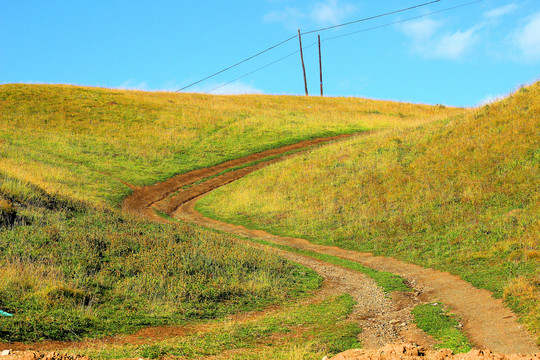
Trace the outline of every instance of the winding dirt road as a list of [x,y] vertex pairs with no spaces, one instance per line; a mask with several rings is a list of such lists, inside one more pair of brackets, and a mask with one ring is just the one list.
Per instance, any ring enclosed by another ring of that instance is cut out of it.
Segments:
[[[335,247],[316,245],[302,239],[276,236],[260,230],[253,230],[207,218],[195,211],[194,206],[197,198],[216,188],[227,184],[280,159],[275,159],[223,173],[223,171],[255,162],[273,156],[344,138],[351,135],[333,137],[317,139],[263,152],[208,168],[176,176],[164,182],[147,187],[134,189],[134,194],[124,201],[123,210],[158,221],[167,221],[155,214],[157,209],[178,219],[248,238],[255,238],[352,260],[379,271],[387,271],[404,277],[415,291],[411,293],[396,293],[387,298],[373,281],[360,273],[307,257],[271,248],[286,258],[311,268],[323,276],[335,294],[350,293],[358,303],[351,317],[365,330],[359,335],[366,348],[376,348],[395,342],[414,343],[428,347],[434,343],[432,339],[416,328],[412,321],[410,310],[418,303],[441,301],[463,320],[463,328],[475,347],[505,354],[521,353],[532,354],[539,351],[534,339],[517,320],[517,316],[504,306],[501,300],[493,298],[489,291],[475,288],[455,275],[399,261],[393,258],[375,256],[371,254],[345,250]],[[249,241],[245,242],[251,246],[262,246]]]

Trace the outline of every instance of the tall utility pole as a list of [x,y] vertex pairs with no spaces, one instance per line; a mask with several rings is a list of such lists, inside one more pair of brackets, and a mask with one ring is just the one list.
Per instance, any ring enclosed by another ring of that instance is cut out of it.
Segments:
[[302,65],[304,81],[305,87],[305,91],[307,97],[308,95],[308,89],[307,85],[306,72],[304,62],[302,45],[300,28],[299,30],[298,28],[298,34],[300,46],[300,53]]
[[323,80],[322,69],[321,50],[321,46],[320,35],[318,35],[318,40],[319,54],[320,80],[320,90],[321,98],[323,95]]

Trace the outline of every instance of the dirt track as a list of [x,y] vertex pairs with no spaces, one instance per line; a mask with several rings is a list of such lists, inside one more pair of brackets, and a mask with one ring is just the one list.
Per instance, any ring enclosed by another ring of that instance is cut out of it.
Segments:
[[[374,284],[362,274],[306,257],[281,251],[282,256],[314,269],[326,278],[335,287],[335,293],[350,292],[359,304],[356,308],[352,317],[366,330],[361,335],[367,348],[375,348],[394,342],[413,342],[429,347],[432,341],[411,323],[410,308],[419,302],[444,302],[463,320],[463,328],[476,347],[506,354],[517,353],[531,354],[539,351],[532,336],[517,321],[517,316],[504,306],[500,299],[494,299],[488,291],[476,288],[454,275],[402,262],[392,258],[374,256],[370,254],[344,250],[339,248],[312,244],[304,239],[281,237],[257,230],[252,230],[206,218],[193,209],[197,197],[268,165],[276,160],[262,163],[216,176],[225,169],[247,164],[274,155],[346,137],[339,137],[312,140],[269,151],[177,176],[159,184],[138,189],[123,203],[123,209],[159,221],[166,221],[155,214],[155,210],[162,211],[179,219],[242,236],[262,239],[276,243],[337,256],[356,261],[373,269],[395,273],[405,278],[415,290],[414,294],[407,296],[396,294],[391,299],[385,298]],[[216,177],[193,186],[189,186],[212,175]]]

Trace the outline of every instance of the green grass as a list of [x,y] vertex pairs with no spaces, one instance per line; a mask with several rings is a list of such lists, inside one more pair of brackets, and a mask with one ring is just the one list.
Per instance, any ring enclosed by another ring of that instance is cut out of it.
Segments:
[[[298,150],[293,150],[280,154],[270,156],[254,161],[241,165],[229,168],[220,172],[216,174],[199,180],[191,184],[182,187],[182,189],[187,189],[222,175],[235,171],[243,169],[248,167],[255,166],[261,163],[270,161],[274,160],[306,150],[304,149],[296,149]],[[173,196],[177,194],[177,192],[173,193],[168,196]]]
[[460,329],[458,321],[448,313],[440,303],[435,303],[416,306],[411,313],[415,316],[415,321],[418,327],[433,337],[437,341],[436,348],[443,349],[451,349],[455,354],[469,352],[472,348],[467,339]]
[[[0,198],[3,204],[2,219],[11,221],[0,229],[0,309],[12,313],[14,317],[0,317],[0,341],[73,340],[135,331],[141,327],[183,323],[223,317],[232,313],[262,308],[272,303],[288,301],[299,297],[318,287],[321,280],[314,272],[292,264],[273,255],[239,245],[232,237],[183,225],[164,225],[142,221],[122,214],[115,210],[103,210],[84,203],[50,195],[34,186],[1,174],[0,179]],[[4,216],[6,212],[14,215],[10,218]]]
[[281,235],[304,238],[316,243],[394,257],[424,266],[444,270],[458,275],[478,287],[490,290],[521,314],[521,320],[540,337],[540,216],[540,136],[540,82],[518,91],[507,99],[438,121],[412,128],[388,130],[323,147],[271,166],[212,192],[198,202],[197,209],[212,217]]
[[[349,269],[361,272],[370,277],[375,281],[378,286],[388,293],[395,291],[403,291],[407,292],[412,290],[407,284],[406,280],[398,275],[388,272],[375,270],[365,266],[357,262],[335,256],[297,248],[291,246],[283,245],[260,239],[252,238],[248,238],[249,241],[255,242],[263,245],[280,249],[290,252],[314,258]],[[179,221],[162,212],[158,211],[155,212],[160,216],[171,221]],[[217,230],[212,230],[219,234],[224,234],[224,232]],[[243,237],[237,236],[239,238]]]
[[343,321],[352,310],[354,302],[348,294],[328,299],[318,303],[290,305],[281,311],[262,316],[262,318],[245,322],[231,321],[221,324],[208,331],[200,332],[143,345],[130,345],[118,347],[102,347],[94,350],[90,349],[81,352],[97,359],[126,358],[142,357],[154,359],[169,356],[188,358],[195,358],[211,356],[228,359],[319,359],[326,355],[331,355],[352,348],[361,346],[356,337],[361,330],[353,322]]

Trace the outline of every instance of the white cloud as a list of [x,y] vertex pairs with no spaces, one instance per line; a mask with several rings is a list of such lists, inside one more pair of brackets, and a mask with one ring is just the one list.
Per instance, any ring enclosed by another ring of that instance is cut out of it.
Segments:
[[515,41],[522,54],[524,59],[528,61],[533,61],[540,60],[540,12],[532,16],[527,24],[517,31],[515,35]]
[[347,4],[339,4],[337,0],[329,0],[325,2],[319,2],[315,4],[311,12],[311,17],[317,24],[322,25],[334,25],[342,22],[345,17],[357,9],[355,6]]
[[403,34],[410,38],[412,50],[427,58],[435,58],[453,60],[462,58],[472,47],[475,43],[477,39],[476,33],[478,28],[475,27],[465,31],[459,31],[442,33],[440,30],[443,26],[442,22],[437,21],[430,19],[423,19],[403,24],[399,28]]
[[401,27],[402,32],[416,41],[420,41],[428,39],[431,39],[436,32],[442,25],[440,22],[435,21],[431,19],[422,19],[417,21],[406,23],[404,23]]
[[229,95],[252,94],[260,94],[264,93],[264,91],[255,87],[250,84],[242,82],[235,82],[230,84],[220,83],[210,83],[206,85],[200,87],[196,87],[192,89],[186,89],[186,91],[190,92],[205,93],[209,92],[215,95]]
[[283,10],[279,11],[273,11],[269,13],[264,16],[263,21],[268,22],[277,22],[281,23],[288,29],[295,29],[299,28],[301,23],[306,17],[306,15],[296,8],[287,7]]
[[156,91],[160,91],[175,92],[179,90],[179,89],[183,87],[183,85],[174,80],[170,80],[162,84],[158,90]]
[[475,29],[470,29],[466,31],[460,31],[450,34],[443,35],[440,39],[436,40],[432,49],[432,55],[437,58],[454,59],[458,59],[464,56],[464,55],[475,41]]
[[273,11],[268,13],[264,16],[263,21],[268,22],[278,22],[283,24],[288,29],[296,29],[301,27],[301,25],[306,25],[306,22],[319,26],[323,26],[334,25],[344,21],[344,19],[356,10],[356,6],[346,3],[342,3],[338,0],[326,0],[324,1],[320,1],[312,5],[310,9],[300,9],[297,7],[287,7],[283,10]]
[[117,87],[118,89],[131,90],[142,90],[146,91],[150,90],[147,83],[143,81],[144,82],[136,82],[133,80],[127,80],[122,83]]
[[517,5],[512,3],[507,5],[496,8],[483,13],[483,17],[490,19],[497,19],[514,11],[519,7]]
[[495,103],[504,99],[508,96],[506,95],[498,95],[488,94],[482,99],[478,102],[476,106],[482,106]]

